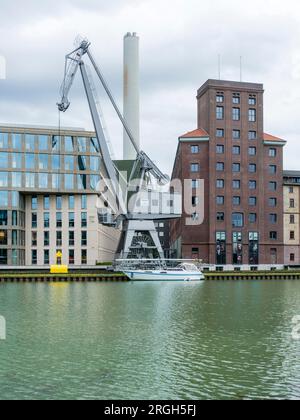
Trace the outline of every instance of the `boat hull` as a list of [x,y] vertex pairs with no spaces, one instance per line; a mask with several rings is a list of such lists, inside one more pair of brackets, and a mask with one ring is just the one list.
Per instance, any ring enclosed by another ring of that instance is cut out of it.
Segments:
[[173,272],[149,271],[131,270],[133,271],[124,271],[124,273],[130,280],[135,281],[175,281],[188,282],[192,281],[192,282],[196,281],[197,282],[205,280],[204,275],[200,272],[180,272],[182,273]]

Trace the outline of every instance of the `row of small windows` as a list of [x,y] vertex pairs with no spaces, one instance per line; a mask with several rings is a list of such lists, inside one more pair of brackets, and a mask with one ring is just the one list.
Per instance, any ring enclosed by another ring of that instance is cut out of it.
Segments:
[[7,207],[12,207],[19,208],[24,210],[25,208],[25,202],[24,198],[19,192],[15,191],[0,191],[0,208]]
[[76,157],[72,155],[66,155],[62,156],[58,155],[41,154],[27,153],[14,153],[0,152],[0,169],[6,169],[10,168],[15,169],[43,170],[47,170],[51,169],[54,170],[77,171],[89,171],[100,172],[100,158],[97,156],[87,156],[81,155]]
[[[65,223],[64,224],[63,213],[61,212],[56,212],[55,217],[55,222],[56,228],[62,228]],[[43,215],[43,225],[45,229],[47,229],[51,227],[51,218],[50,213],[46,212]],[[75,228],[76,224],[75,213],[71,212],[69,213],[68,214],[68,219],[67,223],[69,228]],[[34,212],[32,212],[31,217],[31,225],[32,229],[37,229],[38,227],[38,214]],[[82,212],[81,215],[81,228],[86,228],[88,223],[87,214],[86,212]]]
[[[236,105],[239,105],[241,101],[240,94],[238,93],[234,93],[232,96],[232,103]],[[256,106],[257,102],[257,99],[255,95],[249,95],[248,100],[248,104],[251,106]],[[216,102],[219,103],[224,103],[225,101],[225,97],[223,93],[218,93],[216,96]]]
[[[75,263],[75,250],[71,248],[68,252],[68,260],[70,265],[74,265]],[[86,265],[88,260],[88,253],[87,249],[82,249],[81,252],[81,263],[82,265]],[[38,261],[38,251],[36,250],[32,250],[31,255],[31,261],[32,265],[37,265]],[[46,249],[48,250],[44,250],[43,254],[44,256],[43,260],[45,265],[49,265],[50,263],[50,250]],[[61,252],[61,250],[57,248],[56,253]]]
[[[241,130],[240,130],[234,129],[236,130],[232,130],[232,138],[235,140],[240,140],[241,138]],[[248,132],[248,139],[251,140],[256,140],[257,138],[257,131],[251,130],[249,131]],[[225,137],[225,130],[223,129],[217,128],[216,131],[216,137],[221,138]]]
[[0,226],[18,226],[22,228],[25,228],[25,213],[21,211],[14,210],[10,211],[6,210],[0,210]]
[[[219,205],[224,205],[225,203],[225,196],[221,195],[217,195],[219,196],[216,196],[216,204]],[[277,198],[271,197],[268,202],[269,206],[274,208],[277,207]],[[255,197],[250,197],[249,196],[248,201],[249,206],[257,206],[257,198]],[[233,206],[234,205],[240,205],[241,203],[241,197],[239,196],[234,196],[232,199]]]
[[[224,120],[225,112],[225,108],[222,106],[217,106],[216,109],[216,119],[219,120]],[[241,119],[241,112],[240,108],[238,108],[234,107],[233,109],[232,107],[232,120],[235,121],[240,121]],[[248,121],[251,122],[256,122],[257,118],[257,113],[256,109],[250,108],[248,111]]]
[[[269,214],[269,220],[270,224],[277,224],[278,220],[278,215],[274,213],[275,214]],[[257,221],[257,213],[249,213],[248,217],[249,223],[256,223]],[[218,222],[224,222],[225,220],[225,213],[223,212],[218,212],[216,217]]]
[[26,188],[33,189],[37,188],[44,189],[56,189],[77,190],[75,189],[84,190],[89,189],[96,190],[100,179],[100,175],[72,174],[39,173],[7,172],[0,172],[0,187],[3,188],[9,187],[18,188]]
[[[39,204],[43,203],[43,209],[45,210],[49,210],[50,208],[51,199],[50,196],[42,196],[43,200],[39,201],[37,196],[32,196],[31,199],[31,209],[34,210],[38,210]],[[52,199],[55,200],[57,210],[62,210],[63,204],[63,197],[59,195]],[[71,210],[75,208],[75,196],[69,194],[68,199],[68,204],[69,210]],[[87,196],[85,195],[81,195],[81,208],[82,210],[87,209]]]
[[[80,234],[81,239],[80,242],[81,246],[85,246],[84,247],[88,245],[88,232],[86,231],[81,231]],[[31,234],[31,245],[32,247],[36,247],[39,245],[38,240],[38,232],[36,231],[32,231]],[[63,232],[61,231],[56,231],[55,240],[56,238],[56,246],[62,246],[65,241],[63,241]],[[46,247],[50,246],[51,240],[51,235],[49,231],[45,231],[43,237],[43,245]],[[75,246],[75,232],[73,231],[69,231],[68,234],[68,242],[69,246]]]
[[[194,173],[200,172],[200,164],[196,163],[192,163],[190,166],[190,170],[193,174]],[[235,173],[240,173],[241,171],[241,164],[239,163],[233,163],[232,166],[232,172]],[[225,170],[225,163],[223,162],[217,162],[216,165],[216,171],[220,172],[224,172]],[[257,171],[257,165],[253,163],[248,164],[248,169],[249,173],[256,173]],[[269,165],[268,169],[270,175],[273,175],[277,173],[277,166],[275,165]],[[276,190],[277,186],[276,182],[270,182],[270,190]],[[238,155],[239,154],[239,150],[235,150],[233,154]]]
[[[225,152],[225,145],[218,145],[220,144],[216,145],[216,153],[219,154],[224,154]],[[248,148],[248,152],[250,156],[254,156],[257,155],[257,148],[254,146],[252,146]],[[277,152],[276,148],[269,148],[269,149],[268,153],[269,157],[275,157],[277,156]],[[196,154],[200,153],[200,147],[196,145],[192,145],[191,148],[191,152],[192,154]],[[237,145],[234,145],[232,149],[232,153],[234,154],[238,154],[238,156],[241,152],[241,147]]]
[[98,154],[100,151],[97,138],[75,137],[67,136],[63,137],[55,136],[39,135],[25,134],[24,136],[21,134],[11,134],[10,137],[8,133],[0,133],[0,149],[12,149],[22,151],[24,146],[25,151],[37,151],[35,150],[44,151],[64,151],[67,153],[77,152],[82,153],[89,152]]

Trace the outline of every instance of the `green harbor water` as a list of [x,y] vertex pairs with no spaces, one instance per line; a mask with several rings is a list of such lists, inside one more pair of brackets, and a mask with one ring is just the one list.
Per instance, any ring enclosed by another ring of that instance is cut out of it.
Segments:
[[0,284],[0,314],[7,319],[7,341],[0,341],[0,399],[238,399],[300,399],[300,342],[292,338],[292,318],[300,313],[300,281],[265,281],[207,282],[199,284],[159,283],[45,284]]

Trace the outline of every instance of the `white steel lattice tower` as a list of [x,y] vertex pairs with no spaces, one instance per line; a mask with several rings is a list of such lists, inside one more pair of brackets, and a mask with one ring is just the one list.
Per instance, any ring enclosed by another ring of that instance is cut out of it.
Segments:
[[[124,77],[123,110],[124,118],[133,136],[138,147],[140,146],[140,101],[139,94],[140,96],[139,87],[139,38],[136,33],[127,33],[124,38]],[[137,154],[126,132],[124,130],[123,149],[123,160],[135,160]]]

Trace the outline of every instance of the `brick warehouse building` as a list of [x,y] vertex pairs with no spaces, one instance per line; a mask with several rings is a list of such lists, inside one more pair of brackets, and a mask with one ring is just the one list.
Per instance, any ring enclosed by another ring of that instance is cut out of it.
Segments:
[[[208,263],[221,265],[226,264],[277,264],[284,263],[283,213],[282,187],[283,177],[283,146],[287,143],[283,140],[264,133],[263,114],[263,84],[209,80],[198,90],[198,129],[180,137],[172,177],[181,180],[190,179],[193,187],[192,203],[196,208],[200,198],[196,179],[204,179],[204,222],[200,225],[187,225],[187,213],[178,221],[171,222],[171,247],[177,251],[177,256],[184,258],[199,258]],[[196,211],[191,218],[197,222]]]

